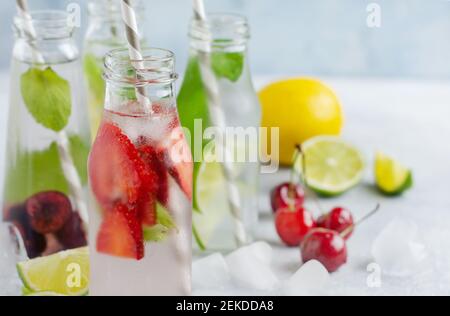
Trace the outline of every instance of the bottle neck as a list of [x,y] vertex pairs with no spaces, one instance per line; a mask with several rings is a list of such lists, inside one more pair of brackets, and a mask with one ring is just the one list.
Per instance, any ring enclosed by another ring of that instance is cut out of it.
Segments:
[[[89,27],[86,36],[86,40],[105,42],[107,41],[112,46],[126,44],[125,29],[121,14],[121,0],[90,0],[88,4],[89,20]],[[145,10],[144,4],[142,0],[131,0],[133,7],[136,8],[138,24],[142,21]]]
[[13,26],[16,40],[13,54],[15,58],[23,62],[34,64],[43,64],[47,65],[64,63],[76,60],[79,56],[79,52],[73,39],[74,27],[71,23],[69,15],[63,11],[36,11],[24,16],[20,15],[15,17]]
[[127,49],[118,49],[108,53],[105,59],[105,69],[104,78],[107,84],[106,95],[105,108],[109,110],[129,115],[133,115],[148,112],[147,105],[142,103],[143,98],[147,99],[152,105],[163,109],[172,109],[176,107],[176,95],[175,82],[179,76],[175,72],[175,62],[173,53],[166,50],[154,48],[147,48],[142,51],[144,57],[142,60],[130,62]]
[[243,16],[228,14],[210,14],[207,21],[202,21],[192,20],[189,33],[191,49],[195,51],[220,52],[233,52],[246,53],[248,41],[250,37],[250,32],[247,20]]

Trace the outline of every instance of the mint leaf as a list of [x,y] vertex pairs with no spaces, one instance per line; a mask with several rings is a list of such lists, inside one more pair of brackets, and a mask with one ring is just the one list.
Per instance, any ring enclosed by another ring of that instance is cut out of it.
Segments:
[[105,91],[106,87],[105,82],[103,78],[103,68],[102,61],[98,59],[95,55],[91,54],[86,54],[83,61],[84,71],[86,78],[88,82],[90,92],[95,99],[99,106],[103,106],[103,101],[105,97]]
[[[6,180],[4,189],[5,195],[5,202],[11,204],[22,203],[31,196],[42,191],[58,191],[69,195],[69,188],[62,169],[59,154],[56,143],[52,143],[48,148],[42,151],[24,152],[19,152],[14,159],[9,159],[11,162],[6,172]],[[87,184],[87,159],[89,151],[89,142],[82,139],[78,136],[70,136],[69,139],[71,153],[78,172],[83,185]]]
[[166,208],[159,203],[157,203],[157,211],[156,209],[157,217],[157,223],[162,225],[168,229],[177,229],[176,223],[175,222],[172,217],[172,216]]
[[[189,61],[185,74],[183,84],[177,99],[178,109],[181,125],[189,130],[192,136],[194,134],[195,126],[194,124],[196,119],[202,120],[202,132],[204,133],[205,129],[211,126],[209,114],[208,102],[206,92],[203,84],[199,62],[197,57],[192,57]],[[196,186],[196,181],[202,162],[194,162],[194,189]],[[194,210],[199,210],[196,195],[193,196],[193,206]],[[191,142],[191,150],[194,154],[194,142]],[[209,142],[205,141],[202,148]]]
[[144,237],[145,242],[160,242],[166,240],[169,234],[172,229],[177,229],[176,223],[167,209],[159,203],[157,203],[156,213],[157,217],[157,224],[153,226],[149,227],[143,227]]
[[212,52],[212,68],[216,75],[220,78],[225,78],[233,82],[237,82],[241,76],[243,72],[244,66],[244,54],[237,52],[233,53],[225,52]]
[[150,227],[144,227],[143,231],[144,239],[147,242],[161,242],[165,240],[166,240],[169,230],[168,228],[160,224]]
[[24,102],[28,110],[37,122],[41,124],[45,127],[58,132],[64,129],[68,123],[71,112],[71,92],[69,82],[60,77],[50,68],[43,70],[36,68],[31,68],[21,76],[21,91]]

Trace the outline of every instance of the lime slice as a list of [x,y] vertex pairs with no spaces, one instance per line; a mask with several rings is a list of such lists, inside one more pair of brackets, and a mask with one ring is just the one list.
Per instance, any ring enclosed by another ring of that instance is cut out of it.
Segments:
[[[214,143],[210,143],[205,147],[204,154],[204,161],[201,165],[198,171],[194,189],[196,200],[197,212],[194,212],[193,219],[195,238],[200,248],[207,248],[211,241],[213,240],[218,229],[224,222],[225,218],[230,214],[227,197],[227,188],[225,179],[221,164],[217,158],[217,154]],[[228,148],[230,153],[240,153],[245,152],[246,148],[244,144],[235,143],[232,149]],[[242,164],[236,163],[233,167],[233,176],[237,179],[244,170]],[[246,184],[238,182],[237,185],[239,188],[240,192],[246,192],[250,190]],[[226,242],[219,239],[218,242]]]
[[88,248],[80,248],[72,250],[61,252],[54,255],[35,259],[22,262],[17,265],[19,275],[23,282],[25,287],[32,293],[46,292],[59,293],[60,295],[81,296],[86,295],[88,291],[89,275],[89,263]]
[[64,297],[68,295],[64,295],[53,292],[36,292],[34,293],[27,294],[24,296],[33,296],[50,297]]
[[356,148],[337,137],[325,136],[320,136],[309,140],[303,144],[303,149],[305,160],[305,164],[300,158],[296,166],[297,170],[301,173],[304,165],[306,169],[306,177],[307,185],[313,190],[319,194],[330,197],[340,195],[346,192],[355,186],[361,181],[365,167],[365,164],[361,154]]
[[411,170],[408,169],[397,162],[393,159],[387,156],[382,153],[377,153],[375,163],[375,176],[377,185],[380,191],[385,194],[393,196],[401,194],[412,187],[413,183],[413,178]]

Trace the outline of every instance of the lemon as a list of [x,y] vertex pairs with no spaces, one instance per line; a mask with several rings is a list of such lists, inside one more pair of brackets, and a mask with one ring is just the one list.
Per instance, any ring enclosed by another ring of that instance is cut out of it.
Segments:
[[296,166],[298,172],[303,173],[308,186],[316,192],[325,196],[334,196],[341,195],[355,186],[360,182],[363,176],[365,165],[362,155],[356,148],[337,137],[327,136],[318,136],[307,141],[302,146],[305,162],[303,162],[300,158]]
[[17,268],[21,279],[27,291],[24,291],[24,294],[28,295],[32,294],[36,296],[52,293],[56,293],[60,295],[81,296],[86,295],[88,291],[89,275],[89,261],[88,248],[79,248],[58,253],[54,255],[39,258],[18,263]]
[[[282,81],[274,83],[263,89],[259,95],[263,113],[262,126],[270,129],[280,127],[280,163],[283,165],[291,165],[295,146],[313,137],[321,135],[327,135],[336,136],[340,134],[343,127],[344,119],[343,111],[340,103],[337,97],[333,91],[322,83],[313,79],[300,78]],[[267,145],[270,153],[271,143],[271,138],[269,134]]]
[[412,187],[413,183],[413,178],[412,171],[405,167],[400,164],[390,157],[380,152],[376,154],[375,165],[375,173],[376,183],[380,191],[385,194],[393,196],[401,194]]

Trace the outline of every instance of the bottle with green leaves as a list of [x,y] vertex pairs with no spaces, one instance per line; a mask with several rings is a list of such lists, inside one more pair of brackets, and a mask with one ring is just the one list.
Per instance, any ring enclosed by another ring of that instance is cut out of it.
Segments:
[[[84,73],[87,85],[89,114],[92,138],[95,138],[102,117],[106,87],[105,82],[102,76],[104,69],[104,58],[107,53],[115,49],[126,47],[126,41],[124,25],[121,15],[121,0],[89,0],[88,4],[89,20],[89,25],[85,36],[84,43],[83,63]],[[131,0],[133,6],[138,13],[137,18],[139,22],[145,10],[143,0]]]
[[[28,259],[46,256],[65,250],[87,246],[87,239],[85,225],[87,218],[86,200],[87,174],[87,156],[89,151],[90,137],[87,115],[86,103],[83,97],[82,74],[79,53],[73,38],[74,28],[70,26],[68,14],[63,11],[40,11],[31,13],[31,19],[17,16],[14,21],[15,42],[11,70],[9,116],[6,153],[5,157],[6,165],[1,208],[3,221],[13,224],[21,236]],[[20,278],[28,285],[26,271],[20,271]]]
[[215,141],[217,134],[213,136],[213,123],[205,85],[209,83],[203,81],[199,55],[200,51],[210,53],[211,66],[217,81],[220,98],[220,114],[224,119],[227,131],[225,135],[225,147],[233,158],[233,172],[230,176],[239,190],[240,209],[241,217],[247,233],[247,240],[251,242],[258,220],[258,190],[260,166],[258,160],[258,135],[261,118],[260,106],[253,84],[248,59],[249,26],[245,17],[229,14],[209,14],[207,23],[193,20],[190,25],[190,57],[178,100],[179,113],[182,124],[190,133],[192,151],[194,155],[194,204],[193,231],[195,243],[194,248],[205,251],[226,251],[236,248],[235,229],[229,203],[226,178],[221,163],[224,157],[224,151],[219,149]]

